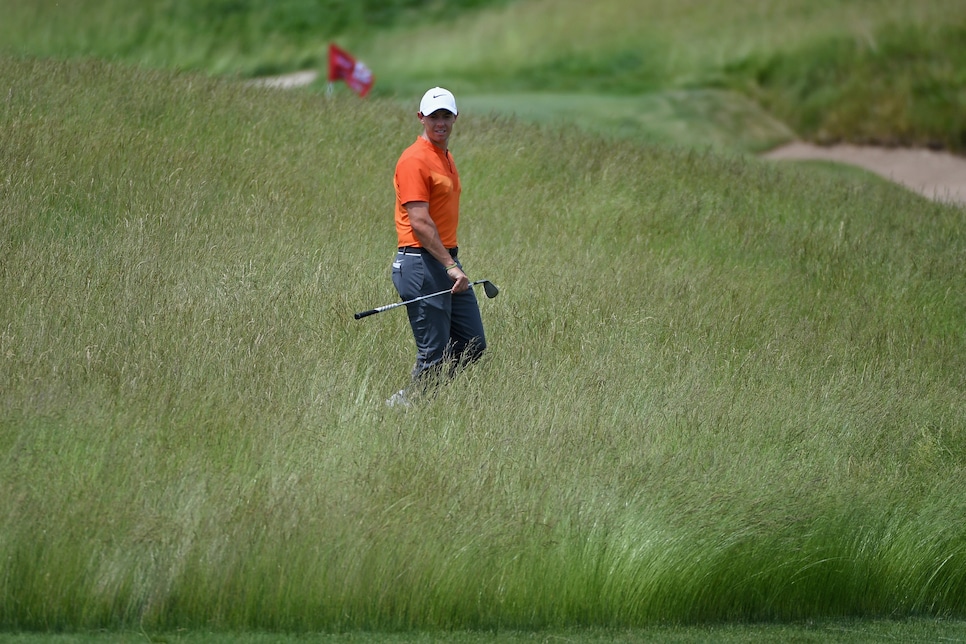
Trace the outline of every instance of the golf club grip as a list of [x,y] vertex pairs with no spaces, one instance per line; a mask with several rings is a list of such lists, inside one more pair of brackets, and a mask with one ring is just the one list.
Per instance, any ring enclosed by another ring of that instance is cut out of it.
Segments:
[[358,320],[371,315],[378,313],[380,311],[377,309],[372,309],[367,311],[355,313],[354,316],[355,319]]

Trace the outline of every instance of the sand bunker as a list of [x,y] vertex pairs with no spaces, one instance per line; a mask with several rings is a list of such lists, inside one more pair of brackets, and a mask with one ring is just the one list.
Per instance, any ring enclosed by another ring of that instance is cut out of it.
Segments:
[[933,200],[960,205],[966,205],[966,158],[958,157],[950,153],[920,149],[897,149],[850,145],[846,144],[826,147],[797,142],[775,149],[763,156],[775,160],[825,160],[858,166],[898,183]]

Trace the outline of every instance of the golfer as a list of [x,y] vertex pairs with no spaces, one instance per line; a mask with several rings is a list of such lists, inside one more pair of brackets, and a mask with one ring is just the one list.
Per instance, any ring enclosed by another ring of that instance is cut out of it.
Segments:
[[417,349],[412,379],[417,386],[397,391],[386,404],[408,406],[412,397],[423,389],[429,376],[445,373],[450,376],[457,367],[477,360],[487,347],[478,302],[458,256],[457,230],[459,221],[460,177],[448,145],[458,114],[455,98],[450,91],[436,86],[422,96],[417,115],[423,129],[413,144],[403,151],[396,165],[394,177],[395,197],[395,223],[399,248],[392,264],[392,281],[401,298],[405,300],[448,289],[449,293],[406,305]]

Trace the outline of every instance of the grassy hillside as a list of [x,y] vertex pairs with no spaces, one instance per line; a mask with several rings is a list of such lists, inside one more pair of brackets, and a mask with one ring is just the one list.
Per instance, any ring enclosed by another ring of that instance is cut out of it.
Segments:
[[774,0],[751,2],[656,0],[536,0],[415,3],[407,0],[352,2],[312,0],[265,0],[139,3],[128,0],[38,1],[14,0],[6,4],[0,31],[0,52],[49,56],[90,56],[228,75],[257,75],[324,65],[328,42],[334,38],[360,56],[377,75],[376,94],[408,98],[435,84],[449,85],[463,100],[481,96],[479,106],[542,121],[581,123],[603,116],[589,129],[651,142],[757,151],[797,136],[824,142],[840,140],[943,147],[961,152],[966,144],[962,114],[966,112],[966,4],[958,0]]
[[418,129],[410,111],[392,100],[277,92],[199,77],[101,63],[37,61],[0,58],[0,173],[0,627],[5,629],[128,628],[163,630],[521,629],[886,615],[962,617],[966,611],[966,407],[966,297],[956,285],[966,269],[963,209],[932,203],[886,183],[792,173],[743,158],[608,141],[479,116],[461,119],[452,145],[465,183],[461,255],[472,278],[491,278],[503,293],[481,305],[491,347],[484,361],[450,384],[439,398],[410,412],[387,409],[382,400],[405,380],[414,353],[404,316],[389,312],[357,323],[351,312],[392,301],[391,168]]
[[[532,0],[457,19],[447,30],[432,26],[396,31],[376,31],[365,53],[391,88],[405,87],[408,92],[443,77],[458,94],[537,92],[557,94],[583,93],[602,98],[597,110],[609,115],[609,95],[642,95],[659,104],[669,95],[693,92],[694,103],[706,102],[708,89],[727,89],[764,106],[802,137],[824,141],[845,140],[912,145],[936,145],[963,151],[966,78],[966,5],[955,0],[837,0],[833,1],[791,0],[739,3],[722,1],[684,2],[677,0],[606,0],[590,3],[573,0]],[[735,95],[722,92],[719,112],[734,112]],[[526,113],[529,109],[510,95],[504,109]],[[750,118],[757,111],[753,102],[742,109]],[[752,139],[745,147],[756,148],[763,142]],[[692,119],[699,127],[709,119]]]
[[209,0],[141,2],[137,0],[5,0],[3,21],[0,25],[0,52],[61,57],[90,56],[123,60],[149,66],[199,70],[220,74],[255,75],[325,65],[328,39],[394,26],[435,23],[461,15],[479,6],[501,5],[507,0],[436,0],[430,4],[415,0]]

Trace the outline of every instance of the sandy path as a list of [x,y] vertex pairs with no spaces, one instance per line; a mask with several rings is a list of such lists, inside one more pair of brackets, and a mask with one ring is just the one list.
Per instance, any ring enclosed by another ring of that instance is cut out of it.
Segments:
[[284,89],[288,89],[307,86],[314,82],[319,75],[317,71],[313,70],[306,70],[283,75],[263,78],[252,81],[251,84],[266,87]]
[[849,145],[845,144],[827,147],[797,142],[776,149],[764,155],[765,158],[777,160],[825,160],[854,165],[866,169],[937,201],[966,206],[966,159],[944,152],[916,149],[894,149]]

